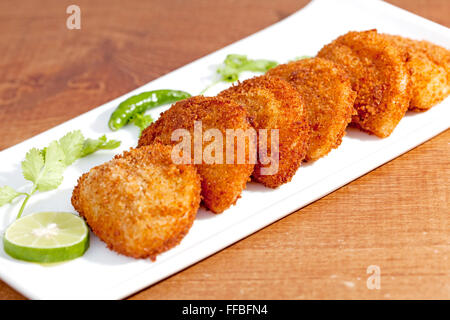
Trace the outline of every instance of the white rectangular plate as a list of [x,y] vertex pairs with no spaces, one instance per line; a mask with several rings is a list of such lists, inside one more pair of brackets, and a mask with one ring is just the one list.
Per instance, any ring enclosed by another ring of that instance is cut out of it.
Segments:
[[[29,298],[44,299],[116,299],[125,297],[183,269],[327,194],[420,144],[450,127],[449,99],[427,112],[417,114],[408,112],[390,137],[381,139],[350,129],[341,146],[319,161],[301,167],[292,182],[272,191],[252,182],[234,207],[217,216],[201,209],[191,230],[179,246],[159,256],[156,262],[145,260],[135,260],[112,252],[94,235],[91,240],[91,247],[84,256],[73,261],[53,266],[46,266],[18,261],[11,258],[0,249],[0,278]],[[81,129],[86,136],[95,137],[105,133],[111,138],[122,140],[122,150],[136,145],[137,135],[135,128],[128,128],[112,133],[107,129],[107,121],[111,112],[124,98],[142,91],[165,88],[181,89],[195,94],[211,82],[214,65],[222,62],[228,53],[246,54],[252,58],[265,58],[285,62],[301,55],[314,55],[325,44],[350,30],[363,30],[376,28],[380,31],[420,39],[425,39],[446,47],[450,47],[449,29],[382,2],[374,0],[315,0],[306,7],[288,18],[266,29],[185,66],[117,99],[19,144],[0,153],[0,185],[8,184],[21,190],[28,185],[20,173],[20,162],[30,147],[42,147],[71,130]],[[36,195],[26,209],[25,214],[41,211],[74,211],[70,203],[71,194],[78,177],[92,167],[108,160],[120,150],[101,152],[78,161],[66,171],[64,182],[58,190]],[[19,205],[15,204],[0,208],[0,230],[3,231],[14,219]],[[168,107],[164,107],[151,111],[155,117]],[[208,93],[213,94],[226,87],[220,85]]]

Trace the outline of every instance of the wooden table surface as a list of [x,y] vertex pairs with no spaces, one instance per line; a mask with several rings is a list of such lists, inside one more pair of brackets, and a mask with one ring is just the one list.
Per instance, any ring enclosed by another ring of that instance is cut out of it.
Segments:
[[[448,131],[308,206],[197,264],[131,297],[135,299],[254,299],[393,298],[450,298],[450,230],[449,217],[450,171],[450,132]],[[1,0],[0,5],[0,121],[0,150],[15,144],[104,103],[179,67],[274,23],[303,7],[309,1],[291,0],[188,1],[184,0],[122,1]],[[396,0],[389,2],[446,26],[450,26],[450,0]],[[67,30],[65,8],[73,2],[81,7],[82,19],[81,30]],[[381,289],[368,290],[366,269],[371,265],[379,266],[381,273]],[[24,297],[0,281],[0,299],[20,299]]]

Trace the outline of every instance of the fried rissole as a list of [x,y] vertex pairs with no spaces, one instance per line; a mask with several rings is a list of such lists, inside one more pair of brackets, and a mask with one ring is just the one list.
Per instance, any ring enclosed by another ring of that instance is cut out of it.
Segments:
[[410,76],[405,60],[404,52],[382,35],[378,34],[376,30],[371,30],[360,32],[351,32],[339,37],[331,43],[323,47],[318,54],[319,57],[333,61],[342,66],[349,76],[353,89],[358,93],[354,104],[357,114],[352,117],[352,123],[359,127],[363,130],[383,138],[389,136],[407,111],[411,97]]
[[158,144],[154,144],[141,148],[133,149],[117,156],[112,160],[94,168],[80,177],[72,195],[72,203],[74,207],[87,222],[93,232],[113,250],[119,253],[136,258],[148,258],[155,259],[156,255],[177,245],[187,233],[193,222],[200,204],[200,178],[192,165],[176,165],[171,162],[171,147]]
[[[190,134],[192,139],[191,150],[191,159],[195,161],[194,130],[194,121],[202,121],[202,133],[210,129],[217,129],[223,136],[222,163],[216,163],[206,162],[202,159],[194,165],[202,179],[202,192],[203,202],[206,207],[215,213],[220,213],[235,203],[249,180],[254,168],[255,161],[251,161],[250,155],[256,156],[256,139],[245,139],[245,157],[244,161],[238,161],[238,142],[235,143],[234,156],[227,164],[226,145],[226,129],[232,130],[241,129],[242,137],[250,127],[245,109],[229,99],[210,97],[197,96],[176,103],[170,109],[163,113],[157,121],[144,130],[137,146],[144,146],[156,142],[174,145],[180,144],[179,140],[172,141],[172,133],[177,129],[186,129]],[[210,142],[203,139],[201,152],[204,152],[207,146],[216,140],[212,138]]]
[[[272,152],[276,152],[278,159],[278,167],[275,173],[265,174],[260,170],[270,165],[258,162],[252,175],[255,180],[271,188],[275,188],[291,180],[305,156],[308,144],[309,128],[305,115],[304,105],[295,89],[288,83],[281,79],[260,76],[247,80],[221,92],[218,96],[231,99],[244,107],[249,116],[250,122],[256,130],[267,129],[267,142],[265,136],[259,143],[264,143],[264,148],[267,148],[267,155],[270,156]],[[278,143],[275,150],[271,150],[272,138],[270,130],[278,130]]]
[[413,40],[399,36],[389,35],[383,35],[406,52],[406,63],[411,75],[412,94],[409,109],[415,111],[424,111],[429,109],[443,100],[449,95],[450,91],[450,51],[442,47],[438,46],[426,41]]
[[300,60],[277,66],[266,73],[268,76],[281,78],[286,80],[292,84],[298,91],[304,103],[307,116],[311,130],[310,135],[309,145],[305,160],[315,160],[328,154],[333,148],[337,148],[341,143],[347,126],[351,119],[353,112],[353,106],[356,94],[352,89],[350,81],[348,77],[341,67],[331,61],[320,58],[301,59]]

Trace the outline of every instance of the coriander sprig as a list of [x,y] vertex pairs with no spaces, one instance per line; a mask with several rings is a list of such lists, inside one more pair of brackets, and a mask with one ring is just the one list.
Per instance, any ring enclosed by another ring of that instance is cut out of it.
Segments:
[[210,85],[205,88],[201,93],[202,94],[210,88],[216,84],[220,82],[234,82],[238,80],[241,73],[245,71],[258,72],[264,73],[279,64],[275,61],[261,59],[257,60],[248,59],[246,55],[233,54],[229,54],[224,61],[223,64],[218,67],[216,71],[220,77]]
[[49,146],[43,149],[32,148],[27,153],[21,164],[22,169],[22,173],[25,179],[33,183],[29,192],[19,192],[8,186],[0,187],[0,206],[10,203],[19,196],[25,196],[18,213],[17,218],[21,216],[27,203],[31,196],[37,192],[43,192],[55,189],[62,183],[64,170],[70,165],[78,159],[93,153],[101,149],[113,149],[120,146],[120,141],[112,140],[107,140],[105,135],[97,139],[85,139],[80,130],[76,130],[68,133],[58,140],[52,141]]
[[145,114],[137,114],[132,118],[131,122],[140,129],[140,135],[141,135],[143,130],[145,129],[154,121],[151,115]]

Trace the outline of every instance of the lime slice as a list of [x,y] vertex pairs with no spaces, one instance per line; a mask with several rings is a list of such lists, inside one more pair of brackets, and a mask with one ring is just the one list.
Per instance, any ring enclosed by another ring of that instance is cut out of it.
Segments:
[[79,217],[73,214],[65,212],[39,212],[21,218],[17,220],[8,227],[3,238],[4,249],[11,257],[22,260],[34,262],[41,262],[45,263],[69,260],[82,256],[89,246],[89,233],[88,228],[84,221]]

